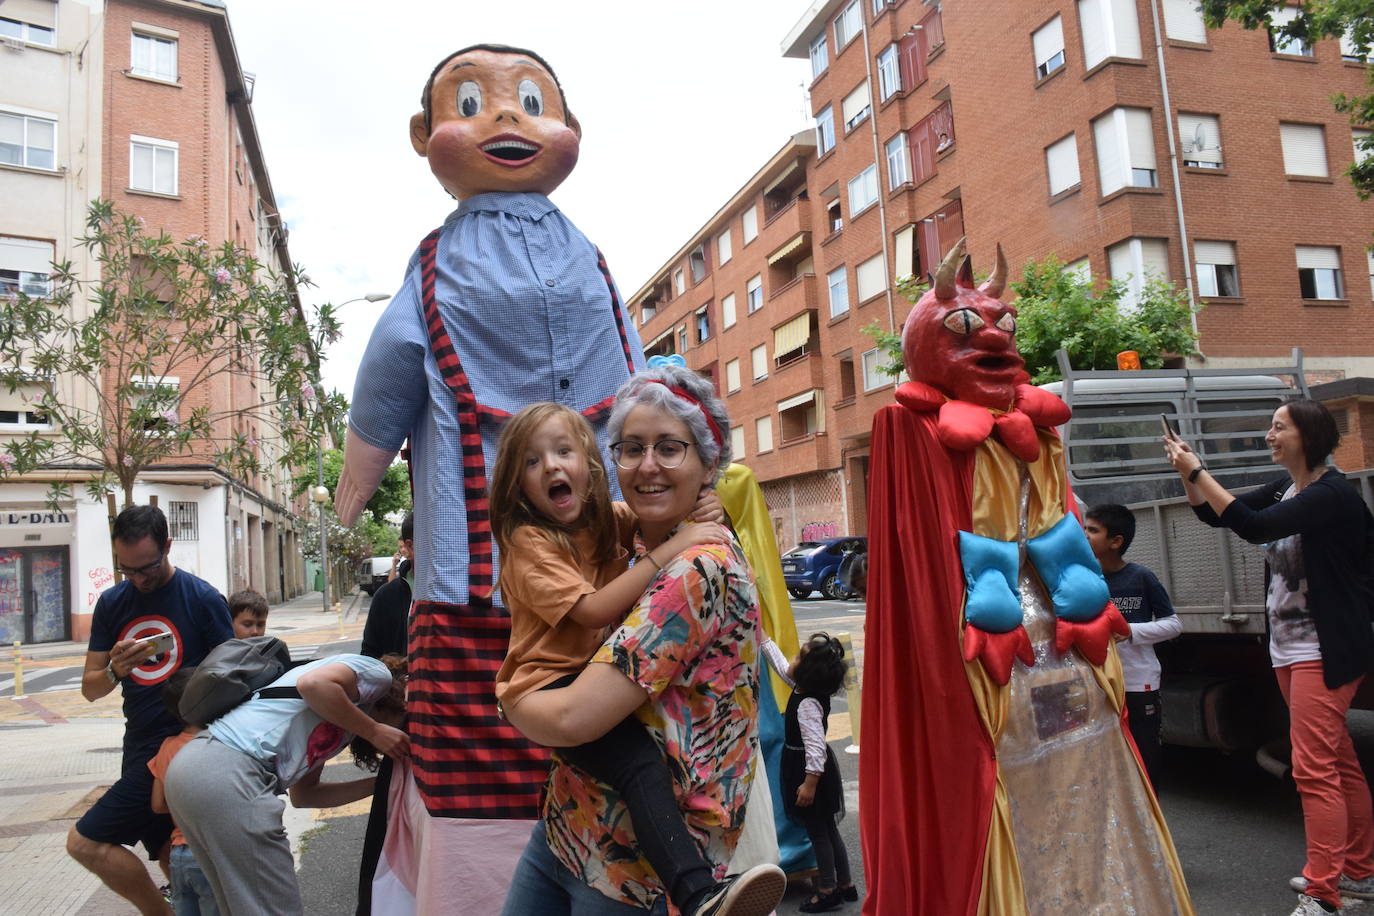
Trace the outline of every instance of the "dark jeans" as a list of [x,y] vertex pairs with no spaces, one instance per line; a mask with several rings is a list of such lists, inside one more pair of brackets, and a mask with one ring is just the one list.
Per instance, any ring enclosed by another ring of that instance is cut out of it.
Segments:
[[816,888],[818,892],[834,890],[838,886],[849,886],[852,882],[847,852],[834,816],[806,818],[803,822],[812,844],[817,864]]
[[1159,691],[1127,692],[1125,696],[1130,730],[1139,752],[1152,786],[1157,789],[1162,766],[1161,725],[1162,708]]
[[599,739],[577,747],[560,749],[560,754],[569,762],[615,789],[621,796],[630,814],[639,850],[653,868],[675,906],[687,912],[694,896],[714,885],[713,871],[685,824],[677,801],[668,767],[657,745],[638,720],[628,717]]

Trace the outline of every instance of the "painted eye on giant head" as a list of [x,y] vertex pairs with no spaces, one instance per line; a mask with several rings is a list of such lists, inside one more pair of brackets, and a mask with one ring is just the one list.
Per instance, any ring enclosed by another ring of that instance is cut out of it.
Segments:
[[531,116],[540,116],[543,112],[544,108],[541,89],[534,81],[527,79],[522,79],[518,85],[518,97],[523,110]]
[[975,310],[968,308],[962,308],[954,311],[946,317],[943,323],[947,329],[957,334],[964,335],[970,334],[985,326],[985,321]]
[[1003,315],[996,323],[996,327],[1001,330],[1010,334],[1015,334],[1017,326],[1016,320],[1013,314],[1009,312]]
[[478,114],[482,108],[482,95],[480,86],[475,81],[463,81],[458,88],[457,97],[459,114],[466,119]]

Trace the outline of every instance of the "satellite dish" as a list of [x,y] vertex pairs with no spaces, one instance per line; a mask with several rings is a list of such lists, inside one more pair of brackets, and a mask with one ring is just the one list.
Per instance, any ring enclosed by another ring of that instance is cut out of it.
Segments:
[[1205,149],[1206,139],[1206,135],[1202,123],[1198,122],[1195,126],[1193,141],[1193,151],[1199,151]]

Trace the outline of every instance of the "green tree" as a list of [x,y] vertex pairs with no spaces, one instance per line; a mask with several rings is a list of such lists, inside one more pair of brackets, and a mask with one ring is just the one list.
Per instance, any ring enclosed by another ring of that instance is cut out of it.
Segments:
[[[412,509],[412,500],[408,470],[404,463],[398,462],[390,465],[372,496],[363,509],[377,525],[387,525],[389,517],[405,514]],[[323,484],[331,494],[336,492],[343,465],[343,451],[339,449],[328,449],[323,452]],[[316,484],[317,474],[315,470],[303,468],[294,481],[293,495],[298,495]]]
[[[1291,21],[1275,29],[1272,18],[1274,11],[1290,6],[1288,0],[1200,0],[1200,7],[1209,28],[1220,28],[1228,19],[1238,22],[1246,29],[1271,29],[1276,34],[1310,43],[1320,38],[1347,39],[1357,55],[1369,61],[1374,43],[1374,0],[1307,0],[1295,9],[1298,13]],[[1332,101],[1337,110],[1350,116],[1352,125],[1366,127],[1374,126],[1374,66],[1366,68],[1366,82],[1371,91],[1362,95],[1348,96],[1344,93],[1334,94]],[[1374,135],[1363,137],[1360,142],[1365,155],[1346,172],[1361,198],[1366,200],[1374,191]]]
[[1138,302],[1132,309],[1121,304],[1128,288],[1124,281],[1112,280],[1099,292],[1094,292],[1093,283],[1065,270],[1054,255],[1040,261],[1027,261],[1020,281],[1009,284],[1017,294],[1017,346],[1035,385],[1060,379],[1055,352],[1065,348],[1075,369],[1116,369],[1116,354],[1124,350],[1138,351],[1143,368],[1161,368],[1166,355],[1185,356],[1196,353],[1196,337],[1192,330],[1190,306],[1186,294],[1166,281],[1150,278],[1145,282]]
[[[87,488],[94,499],[118,488],[126,506],[132,504],[134,483],[143,469],[173,459],[206,461],[242,480],[262,471],[265,460],[295,469],[310,460],[329,415],[340,415],[344,406],[316,391],[317,352],[339,333],[330,305],[322,306],[311,320],[301,310],[296,290],[309,282],[297,269],[282,277],[228,242],[214,249],[197,236],[177,241],[164,231],[148,231],[141,218],[117,212],[111,202],[95,201],[89,206],[85,233],[77,243],[91,252],[100,272],[97,280],[76,276],[69,261],[54,265],[51,294],[41,296],[13,293],[0,316],[0,385],[31,398],[32,413],[45,418],[52,428],[10,438],[0,449],[0,479],[54,466],[74,466],[90,470]],[[245,385],[252,395],[233,404],[211,394],[236,386],[242,396]],[[51,486],[50,502],[69,497],[66,484]]]

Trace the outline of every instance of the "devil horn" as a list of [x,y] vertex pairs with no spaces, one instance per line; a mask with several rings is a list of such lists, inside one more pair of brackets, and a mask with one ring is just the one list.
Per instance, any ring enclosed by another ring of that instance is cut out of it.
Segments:
[[947,300],[955,298],[956,294],[955,284],[956,276],[965,248],[965,238],[960,238],[953,248],[949,251],[939,266],[935,274],[934,292],[938,300]]
[[1007,264],[1001,244],[997,243],[994,269],[991,275],[981,288],[986,295],[995,299],[999,299],[1005,290],[1007,283]]

